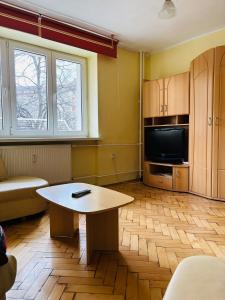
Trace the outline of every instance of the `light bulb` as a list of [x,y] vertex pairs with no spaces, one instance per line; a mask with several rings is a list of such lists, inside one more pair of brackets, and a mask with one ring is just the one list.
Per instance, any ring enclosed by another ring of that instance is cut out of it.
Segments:
[[159,17],[162,19],[168,19],[174,17],[176,14],[176,8],[173,2],[171,1],[173,0],[165,0],[165,1],[161,10],[159,13]]

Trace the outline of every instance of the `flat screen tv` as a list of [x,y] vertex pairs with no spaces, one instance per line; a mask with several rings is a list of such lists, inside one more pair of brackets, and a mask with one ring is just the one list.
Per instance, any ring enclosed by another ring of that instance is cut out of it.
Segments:
[[187,155],[187,140],[185,134],[185,129],[179,127],[173,128],[175,127],[167,127],[165,128],[145,128],[145,153],[146,159],[155,162],[159,162],[179,164],[185,162]]

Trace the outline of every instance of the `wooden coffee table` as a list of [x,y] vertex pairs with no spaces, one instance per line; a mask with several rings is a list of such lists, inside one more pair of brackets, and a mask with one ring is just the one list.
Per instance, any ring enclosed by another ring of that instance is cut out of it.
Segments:
[[[64,236],[69,237],[73,237],[76,230],[79,229],[79,218],[78,214],[86,214],[86,239],[87,261],[88,265],[90,263],[92,252],[96,250],[105,250],[114,251],[119,249],[119,225],[118,208],[128,204],[134,201],[134,198],[118,192],[105,188],[83,183],[70,183],[42,188],[37,190],[38,194],[50,202],[49,212],[50,214],[50,233],[51,237],[60,237]],[[90,189],[91,193],[80,198],[72,198],[72,193],[85,189]]]

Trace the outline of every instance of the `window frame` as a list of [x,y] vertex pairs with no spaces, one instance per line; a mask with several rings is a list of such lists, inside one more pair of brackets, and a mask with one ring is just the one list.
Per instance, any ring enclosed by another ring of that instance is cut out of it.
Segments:
[[[68,54],[57,52],[52,52],[52,63],[53,89],[52,87],[53,93],[53,108],[54,132],[54,136],[60,137],[67,136],[87,137],[88,136],[87,117],[87,85],[86,64],[86,60],[85,58],[77,57]],[[82,125],[82,130],[80,131],[58,131],[56,121],[57,123],[57,90],[56,67],[56,60],[58,59],[65,60],[77,63],[81,65],[81,108],[82,122],[81,127]]]
[[[42,47],[35,46],[21,42],[14,41],[10,40],[0,39],[0,58],[1,68],[0,81],[2,78],[2,90],[0,87],[0,92],[2,91],[3,128],[0,132],[0,138],[11,140],[20,139],[37,140],[46,139],[50,140],[65,139],[88,138],[88,124],[87,101],[87,86],[88,82],[87,73],[87,58],[79,57],[75,55],[71,55],[63,52],[55,51]],[[15,69],[14,50],[17,49],[38,54],[46,56],[47,86],[48,127],[47,130],[20,130],[16,129],[16,90]],[[56,125],[57,110],[56,93],[56,59],[68,60],[77,63],[81,64],[81,85],[82,89],[81,93],[82,101],[82,131],[58,131]]]
[[[10,80],[10,84],[11,106],[11,130],[10,134],[14,137],[38,137],[49,136],[53,135],[53,120],[51,119],[52,113],[52,93],[51,70],[51,52],[45,49],[16,42],[10,41],[9,44],[9,60]],[[16,49],[33,53],[39,55],[44,55],[46,58],[46,70],[47,74],[46,78],[47,88],[47,98],[48,118],[47,116],[48,125],[47,130],[31,130],[33,131],[25,130],[17,130],[16,127],[16,89],[15,72],[15,68],[14,51]]]
[[9,136],[10,136],[11,112],[11,104],[9,100],[10,97],[9,92],[9,81],[8,62],[7,41],[2,39],[0,39],[0,62],[1,66],[0,77],[0,86],[1,84],[0,90],[1,94],[2,110],[2,118],[3,116],[2,124],[3,126],[1,130],[0,128],[0,135],[4,137]]

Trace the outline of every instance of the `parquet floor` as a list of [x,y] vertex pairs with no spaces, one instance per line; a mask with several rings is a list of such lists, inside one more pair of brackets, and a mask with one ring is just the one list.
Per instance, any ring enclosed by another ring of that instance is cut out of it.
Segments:
[[90,266],[85,266],[85,220],[83,216],[80,217],[80,243],[76,240],[64,240],[56,239],[52,241],[49,237],[49,222],[47,214],[43,216],[6,226],[8,241],[8,251],[16,256],[18,260],[18,274],[13,289],[7,293],[7,300],[18,299],[55,300],[59,299],[68,300],[72,299],[79,300],[146,300],[161,300],[176,265],[185,257],[195,255],[210,255],[220,257],[225,257],[225,203],[208,200],[188,194],[183,194],[168,192],[147,187],[140,183],[130,182],[111,186],[110,188],[132,195],[136,199],[134,203],[120,210],[120,253],[96,253]]

